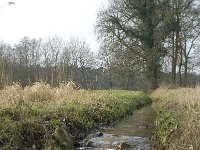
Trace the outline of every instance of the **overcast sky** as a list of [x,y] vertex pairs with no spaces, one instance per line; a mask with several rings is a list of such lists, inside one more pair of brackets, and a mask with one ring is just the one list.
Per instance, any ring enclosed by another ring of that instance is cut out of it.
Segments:
[[93,51],[97,51],[98,45],[94,31],[94,26],[96,19],[96,14],[98,10],[102,5],[106,5],[108,0],[12,0],[16,5],[8,5],[9,0],[0,0],[0,40],[13,44],[19,42],[20,39],[25,36],[28,36],[32,38],[40,38],[45,39],[49,36],[53,35],[57,35],[63,37],[66,41],[71,36],[77,36],[81,39],[85,39],[88,44],[89,44]]

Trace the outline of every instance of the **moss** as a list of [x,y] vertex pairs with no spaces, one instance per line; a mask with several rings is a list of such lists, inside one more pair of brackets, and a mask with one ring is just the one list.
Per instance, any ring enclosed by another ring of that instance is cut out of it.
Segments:
[[43,124],[40,124],[32,122],[25,122],[20,125],[20,131],[19,129],[20,135],[19,133],[20,139],[21,139],[19,144],[22,149],[29,148],[33,146],[34,146],[38,149],[42,149],[44,147],[45,137],[45,128]]
[[0,123],[1,121],[0,128],[0,139],[4,141],[4,143],[3,141],[4,145],[11,143],[9,141],[17,136],[18,129],[17,122],[13,121],[12,118],[6,117],[0,117]]
[[70,136],[66,131],[65,129],[61,127],[57,127],[55,130],[54,134],[53,135],[55,139],[56,143],[57,146],[64,150],[65,149],[71,150],[75,148],[74,147]]

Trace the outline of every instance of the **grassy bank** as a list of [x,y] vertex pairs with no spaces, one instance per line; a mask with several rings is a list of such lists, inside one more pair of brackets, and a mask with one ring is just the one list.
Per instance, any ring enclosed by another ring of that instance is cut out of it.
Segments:
[[101,125],[109,125],[132,113],[136,109],[145,105],[151,102],[150,98],[142,92],[137,92],[114,90],[106,91],[74,90],[65,85],[61,84],[59,88],[53,88],[46,84],[42,83],[36,83],[35,85],[24,88],[17,84],[6,88],[0,91],[0,148],[9,150],[14,148],[23,149],[27,149],[34,146],[37,149],[48,149],[54,142],[52,135],[56,127],[60,126],[66,129],[72,136],[72,140],[75,141],[82,139],[89,130],[96,128]]
[[160,143],[156,146],[165,149],[194,150],[200,149],[200,87],[192,89],[193,88],[182,88],[173,90],[165,88],[161,88],[154,92],[152,96],[156,102],[155,102],[154,106],[158,113],[156,123],[158,127],[158,133],[157,138]]

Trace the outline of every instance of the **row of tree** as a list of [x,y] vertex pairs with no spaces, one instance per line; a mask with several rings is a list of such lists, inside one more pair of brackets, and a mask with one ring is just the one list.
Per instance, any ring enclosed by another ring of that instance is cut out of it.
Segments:
[[61,38],[57,36],[50,36],[47,40],[37,39],[32,39],[28,37],[22,38],[19,43],[13,45],[3,42],[0,43],[0,87],[11,85],[16,82],[18,82],[24,86],[30,85],[40,81],[45,82],[53,86],[57,86],[61,83],[67,83],[72,80],[79,86],[86,89],[108,89],[112,88],[135,89],[147,89],[144,84],[142,84],[130,75],[128,79],[124,78],[124,76],[117,73],[116,70],[111,72],[107,68],[107,66],[103,65],[102,54],[100,58],[92,52],[88,44],[83,40],[76,38],[72,37],[66,42]]
[[99,36],[99,40],[101,41],[101,52],[106,59],[107,68],[114,68],[118,67],[124,74],[124,69],[131,74],[134,72],[145,75],[149,82],[152,90],[158,88],[160,81],[160,76],[161,72],[168,73],[170,72],[170,83],[174,84],[178,84],[181,86],[187,86],[188,82],[188,76],[189,70],[195,66],[196,62],[194,62],[200,52],[198,51],[200,32],[200,5],[198,0],[110,0],[108,7],[105,7],[98,12],[98,21],[96,25],[96,30]]
[[85,75],[87,67],[93,69],[95,66],[96,61],[95,60],[95,56],[93,52],[91,52],[90,47],[83,41],[81,41],[77,38],[70,38],[69,42],[64,42],[63,39],[57,36],[53,36],[44,41],[40,39],[39,40],[28,38],[30,37],[24,37],[19,43],[12,46],[3,42],[0,43],[0,82],[2,86],[11,84],[14,82],[20,82],[24,86],[35,82],[42,81],[49,83],[52,85],[57,85],[61,82],[65,82],[71,79],[71,80],[75,79],[74,72],[77,70],[74,68],[80,68],[81,83],[86,82]]
[[0,44],[0,83],[1,87],[12,84],[14,82],[19,82],[24,86],[40,81],[43,81],[55,86],[62,82],[74,81],[83,88],[106,89],[112,88],[131,89],[153,90],[157,88],[161,82],[169,83],[175,85],[186,86],[190,84],[194,84],[199,77],[194,75],[194,72],[198,72],[197,68],[200,63],[199,59],[200,47],[200,3],[196,0],[110,0],[108,6],[101,9],[98,13],[97,22],[95,28],[101,45],[98,57],[91,51],[90,47],[85,41],[72,37],[67,42],[57,36],[50,37],[46,40],[38,39],[32,39],[28,37],[23,37],[19,43],[12,45],[2,42]]

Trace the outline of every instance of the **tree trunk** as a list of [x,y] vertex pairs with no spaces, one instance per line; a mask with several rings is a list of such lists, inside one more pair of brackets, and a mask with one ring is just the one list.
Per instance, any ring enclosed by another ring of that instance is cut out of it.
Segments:
[[179,69],[179,85],[181,88],[182,84],[182,78],[181,69],[182,71],[183,58],[182,49],[180,49],[180,56]]
[[52,66],[51,73],[51,85],[54,86],[54,68]]
[[147,77],[149,81],[150,85],[150,87],[151,91],[155,90],[159,87],[158,84],[158,66],[156,62],[158,61],[154,59],[150,60],[149,60],[147,64]]
[[149,33],[149,35],[148,42],[144,43],[144,46],[147,51],[146,59],[147,63],[146,61],[147,65],[146,63],[147,69],[147,79],[149,80],[151,91],[155,90],[159,87],[158,84],[158,78],[159,62],[160,56],[159,51],[160,50],[156,48],[154,44],[153,33],[153,31]]
[[187,47],[187,43],[185,40],[184,54],[183,52],[185,61],[184,66],[184,87],[188,86],[187,85],[187,79],[188,65],[188,56],[186,51]]
[[[176,18],[176,25],[175,32],[173,32],[173,51],[172,60],[173,58],[172,63],[172,84],[175,84],[176,82],[176,71],[178,56],[179,48],[180,48],[179,44],[180,38],[180,13],[178,9],[178,4],[176,4],[176,8],[174,16],[175,14]],[[174,38],[175,36],[175,40]],[[175,46],[175,50],[174,48]]]
[[171,81],[172,79],[172,84],[175,84],[176,80],[176,64],[175,51],[175,34],[173,31],[172,38],[172,77]]
[[[175,34],[176,38],[175,39],[175,50],[173,47],[174,50],[173,55],[172,70],[172,84],[175,84],[176,82],[176,70],[178,57],[179,45],[179,29],[177,29],[176,33]],[[178,28],[180,27],[176,27]]]
[[188,63],[188,57],[185,58],[184,71],[184,87],[188,86],[187,85],[187,78],[188,66],[187,67]]

